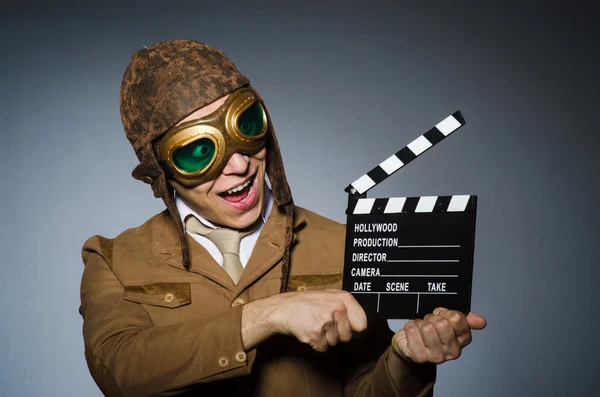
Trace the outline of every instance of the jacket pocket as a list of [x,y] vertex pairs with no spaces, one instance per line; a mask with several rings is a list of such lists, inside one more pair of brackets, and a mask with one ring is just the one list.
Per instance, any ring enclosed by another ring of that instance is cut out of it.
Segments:
[[187,282],[158,282],[141,285],[132,285],[124,287],[124,299],[130,301],[147,305],[171,308],[176,308],[191,304],[191,283]]
[[342,285],[342,273],[337,274],[305,275],[291,275],[288,280],[286,291],[301,291],[312,290],[335,289],[341,289]]

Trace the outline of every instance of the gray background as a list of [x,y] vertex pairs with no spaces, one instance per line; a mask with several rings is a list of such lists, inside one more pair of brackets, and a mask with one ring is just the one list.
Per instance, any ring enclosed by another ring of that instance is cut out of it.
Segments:
[[78,289],[82,268],[80,246],[92,234],[111,236],[141,223],[163,207],[147,187],[129,177],[137,161],[123,133],[118,107],[118,92],[122,74],[131,54],[143,46],[174,38],[196,38],[223,50],[252,81],[267,103],[276,127],[295,200],[299,204],[343,223],[346,201],[345,186],[455,110],[462,109],[468,125],[373,191],[371,197],[466,194],[479,194],[473,300],[473,310],[489,318],[489,328],[477,334],[460,359],[440,366],[437,396],[584,396],[597,395],[598,356],[597,315],[598,249],[598,149],[599,63],[597,9],[579,4],[481,2],[326,2],[299,2],[296,6],[274,2],[217,2],[146,1],[134,3],[83,2],[25,2],[4,4],[0,13],[0,77],[2,137],[0,145],[2,199],[0,240],[3,263],[0,269],[0,396],[100,396],[84,362]]

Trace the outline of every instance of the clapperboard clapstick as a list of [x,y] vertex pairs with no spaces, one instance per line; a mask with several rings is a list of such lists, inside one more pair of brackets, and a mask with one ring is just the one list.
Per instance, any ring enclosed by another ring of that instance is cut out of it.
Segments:
[[343,288],[352,293],[370,316],[377,314],[390,319],[421,318],[440,306],[460,311],[466,314],[470,309],[477,196],[470,195],[376,198],[366,198],[366,192],[378,184],[465,124],[462,114],[457,111],[347,187],[348,199],[345,258]]

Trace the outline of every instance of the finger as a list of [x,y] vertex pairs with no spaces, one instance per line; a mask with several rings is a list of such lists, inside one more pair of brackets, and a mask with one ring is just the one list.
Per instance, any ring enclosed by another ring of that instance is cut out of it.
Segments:
[[352,330],[346,313],[342,314],[334,314],[334,320],[336,325],[339,338],[340,342],[348,342],[352,337]]
[[346,306],[346,310],[348,319],[350,326],[353,331],[362,332],[367,328],[367,318],[365,313],[362,307],[350,293],[344,293],[344,302]]
[[444,347],[442,344],[436,328],[434,324],[428,321],[422,320],[417,320],[415,322],[421,334],[424,344],[427,349],[428,355],[428,361],[438,364],[444,362]]
[[452,360],[458,358],[461,353],[461,347],[458,341],[458,339],[450,321],[446,318],[442,316],[437,316],[433,315],[427,320],[435,326],[438,336],[443,347],[443,352],[444,361]]
[[[394,336],[394,342],[396,345],[398,352],[405,357],[419,363],[427,362],[429,357],[428,350],[424,343],[422,335],[417,325],[415,320],[411,320],[404,326],[405,327]],[[402,335],[402,331],[403,331],[404,335]]]
[[320,352],[325,352],[328,348],[328,343],[324,332],[320,337],[313,339],[310,343],[311,346],[315,351]]
[[[472,340],[471,330],[467,321],[464,315],[458,311],[452,310],[448,310],[443,308],[439,308],[439,316],[446,318],[452,326],[456,335],[458,342],[461,347],[467,346]],[[436,312],[434,309],[434,313]]]
[[328,324],[325,328],[325,338],[327,342],[328,346],[335,346],[338,344],[339,340],[339,336],[336,324]]
[[471,329],[479,330],[483,329],[487,326],[487,322],[486,319],[476,314],[477,313],[470,312],[466,317],[468,324]]
[[399,355],[406,358],[411,359],[410,353],[407,348],[407,337],[406,333],[405,328],[398,330],[394,335],[392,339],[392,347],[395,352]]
[[[484,317],[480,316],[473,312],[469,312],[466,318],[469,328],[473,329],[478,330],[484,329],[487,325],[487,321]],[[448,312],[449,310],[441,307],[437,307],[433,312],[434,315],[440,315],[445,312]]]

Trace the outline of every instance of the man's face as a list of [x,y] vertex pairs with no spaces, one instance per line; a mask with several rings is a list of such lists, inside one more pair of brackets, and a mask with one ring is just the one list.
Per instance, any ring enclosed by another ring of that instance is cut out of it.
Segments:
[[[216,224],[236,229],[243,229],[253,224],[262,213],[264,199],[266,160],[266,147],[252,156],[239,153],[234,153],[218,176],[212,180],[191,188],[184,187],[174,179],[170,179],[169,182],[181,198],[197,213],[201,216]],[[213,112],[223,104],[228,96],[226,96],[194,112],[179,123],[201,118]]]

